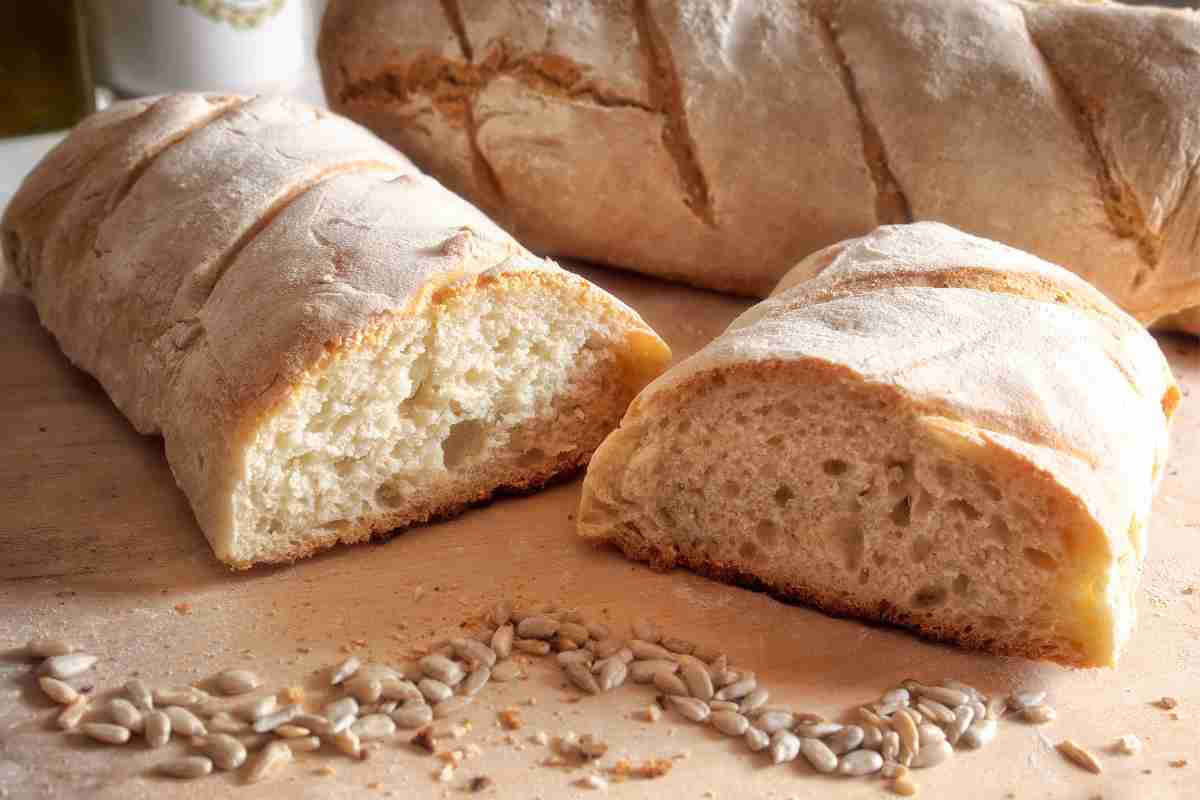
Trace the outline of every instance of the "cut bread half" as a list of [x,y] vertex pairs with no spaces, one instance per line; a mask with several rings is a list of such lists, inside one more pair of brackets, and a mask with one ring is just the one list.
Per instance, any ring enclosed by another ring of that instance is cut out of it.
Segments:
[[25,182],[0,224],[5,252],[48,327],[74,362],[94,375],[139,431],[164,436],[168,461],[217,557],[235,568],[290,560],[461,510],[504,489],[530,489],[581,467],[639,390],[666,367],[670,350],[636,313],[599,288],[528,252],[475,208],[416,170],[404,157],[359,127],[325,111],[274,98],[179,95],[120,104],[93,117],[65,140]]
[[708,347],[677,365],[645,389],[593,458],[584,485],[578,531],[587,538],[616,543],[628,556],[665,568],[679,565],[839,613],[905,625],[927,636],[974,648],[1080,665],[1112,665],[1132,630],[1151,499],[1165,463],[1169,421],[1180,396],[1164,357],[1143,328],[1079,278],[1018,251],[927,223],[887,228],[814,255],[795,269],[809,281],[785,280],[782,291],[745,313]]

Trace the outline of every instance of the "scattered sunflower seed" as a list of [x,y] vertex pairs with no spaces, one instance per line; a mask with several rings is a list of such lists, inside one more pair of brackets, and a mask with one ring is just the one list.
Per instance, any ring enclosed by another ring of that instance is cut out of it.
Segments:
[[623,685],[628,673],[628,668],[623,660],[613,657],[606,661],[601,670],[598,677],[600,691],[610,691]]
[[640,660],[672,660],[672,653],[659,645],[638,639],[633,639],[628,641],[625,645],[633,652],[635,659]]
[[769,698],[769,691],[764,687],[760,686],[740,699],[739,709],[741,713],[746,714],[754,711],[764,706],[767,702]]
[[911,699],[909,691],[904,688],[897,687],[884,693],[879,701],[881,706],[892,705],[899,706],[908,705]]
[[955,714],[953,710],[935,700],[929,699],[922,699],[917,704],[917,710],[928,718],[931,718],[938,723],[944,725],[949,725],[955,722]]
[[289,746],[283,741],[275,740],[266,745],[252,764],[245,777],[246,783],[255,783],[263,780],[277,773],[293,760],[293,753]]
[[1008,702],[1005,697],[997,696],[990,699],[986,705],[986,719],[999,720],[1008,709]]
[[933,700],[940,704],[951,708],[965,704],[973,698],[966,693],[958,690],[939,686],[922,686],[918,692],[919,697],[926,700]]
[[660,642],[661,646],[671,652],[678,654],[693,654],[696,648],[694,643],[678,638],[669,637],[663,638]]
[[421,667],[425,675],[448,686],[455,686],[464,679],[465,673],[461,665],[441,655],[434,654],[425,657],[420,660]]
[[[591,643],[591,650],[597,658],[607,658],[613,656],[626,649],[624,641],[612,638]],[[634,651],[630,650],[631,654]]]
[[963,704],[953,709],[954,719],[946,728],[946,738],[953,745],[957,744],[960,738],[976,719],[976,713],[972,706]]
[[130,730],[119,725],[107,723],[90,722],[79,725],[79,730],[87,736],[97,741],[109,744],[122,744],[128,742],[131,736]]
[[465,696],[472,697],[476,695],[490,681],[492,672],[488,666],[481,664],[474,669],[458,687],[461,694]]
[[414,703],[405,705],[392,712],[391,718],[398,727],[404,729],[418,729],[427,725],[433,720],[433,708],[423,703]]
[[213,767],[213,761],[206,757],[200,756],[186,756],[169,760],[160,764],[157,769],[160,774],[177,779],[192,779],[211,774]]
[[578,784],[583,788],[606,791],[608,787],[608,783],[606,779],[601,776],[592,774],[579,779]]
[[773,734],[778,731],[791,729],[795,724],[795,716],[791,711],[781,710],[772,710],[758,715],[755,719],[755,726],[762,729],[766,734]]
[[1127,734],[1118,738],[1114,743],[1112,749],[1117,753],[1125,755],[1134,755],[1140,752],[1142,748],[1142,742],[1135,734]]
[[713,711],[731,711],[740,712],[740,707],[738,703],[731,701],[710,700],[708,703],[709,708]]
[[135,733],[142,732],[144,724],[142,713],[129,701],[117,696],[110,701],[108,712],[110,717],[114,723],[126,728]]
[[516,639],[513,644],[513,648],[519,652],[531,655],[543,656],[548,654],[551,649],[551,644],[547,641],[536,639]]
[[523,676],[521,665],[514,661],[503,661],[497,665],[491,674],[492,679],[498,682],[510,682]]
[[856,725],[848,725],[828,738],[827,745],[837,755],[842,755],[858,749],[864,738],[864,733],[862,728]]
[[737,700],[753,692],[757,687],[757,680],[753,677],[740,677],[738,680],[731,684],[725,686],[715,693],[716,699],[723,700]]
[[1094,754],[1085,747],[1069,739],[1064,739],[1056,745],[1056,749],[1068,760],[1080,767],[1095,774],[1101,774],[1103,769],[1101,764]]
[[78,652],[72,652],[63,654],[51,656],[42,661],[41,672],[59,680],[63,680],[77,676],[91,669],[98,661],[97,657],[86,653]]
[[[898,759],[900,763],[909,766],[914,758],[919,754],[920,746],[918,728],[912,716],[908,714],[906,710],[901,710],[891,718],[893,730],[898,735],[899,750]],[[888,756],[886,736],[884,756]]]
[[383,714],[372,714],[360,718],[351,725],[350,729],[362,741],[366,741],[385,738],[392,735],[396,729],[395,721]]
[[429,702],[434,703],[440,702],[447,699],[453,695],[453,691],[449,686],[442,682],[432,678],[426,678],[419,680],[418,687],[422,694]]
[[500,626],[491,637],[491,649],[496,655],[498,659],[507,659],[512,652],[515,632],[513,625],[507,623]]
[[832,773],[837,769],[838,758],[825,743],[818,739],[805,737],[800,739],[799,751],[816,771],[822,773]]
[[710,714],[710,721],[713,726],[723,733],[730,736],[742,736],[749,726],[749,722],[746,717],[736,712],[726,711],[722,711]]
[[838,723],[826,722],[815,722],[813,723],[800,723],[795,726],[795,731],[800,737],[823,739],[834,735],[843,730],[844,726]]
[[490,614],[490,621],[499,628],[509,623],[512,617],[512,606],[510,601],[506,599],[501,599],[493,608]]
[[1038,725],[1047,723],[1053,721],[1056,717],[1056,713],[1052,706],[1045,705],[1034,705],[1021,708],[1020,717],[1027,722]]
[[901,745],[899,736],[896,731],[891,730],[883,732],[880,752],[886,762],[899,762],[900,756]]
[[207,693],[194,687],[183,686],[181,687],[165,687],[155,688],[152,693],[152,701],[156,707],[171,706],[190,708],[198,706],[206,702],[210,699]]
[[879,728],[867,726],[863,729],[864,737],[861,746],[864,749],[879,751],[881,750],[883,739],[883,733]]
[[[745,732],[744,737],[747,747],[753,752],[758,752],[767,748],[770,744],[770,736],[765,732],[757,727],[751,726]],[[798,751],[798,741],[797,743],[797,753]]]
[[944,730],[940,727],[932,723],[923,723],[917,726],[919,744],[923,746],[937,742],[946,741],[947,736]]
[[919,751],[913,757],[910,766],[914,768],[927,768],[935,766],[943,762],[953,754],[953,749],[948,741],[932,742],[926,746],[921,746]]
[[581,663],[591,665],[594,657],[593,653],[587,650],[575,650],[562,652],[556,655],[556,660],[559,665],[564,667],[570,663]]
[[334,686],[341,684],[352,676],[359,670],[361,663],[357,657],[351,656],[344,661],[334,669],[331,675],[330,684]]
[[[772,763],[779,764],[795,760],[800,753],[801,741],[796,735],[786,730],[780,730],[771,735],[769,743]],[[747,735],[754,728],[746,730]]]
[[587,628],[583,625],[572,622],[566,622],[561,624],[557,634],[563,638],[572,641],[578,645],[582,645],[590,639],[590,634]]
[[710,673],[704,665],[694,662],[688,662],[683,664],[680,670],[680,675],[690,695],[702,701],[707,701],[713,698],[715,691]]
[[301,707],[297,705],[290,705],[282,708],[255,721],[252,726],[253,731],[257,733],[264,733],[271,732],[280,726],[293,721],[296,715],[301,711]]
[[841,756],[838,767],[838,772],[843,775],[854,777],[859,777],[874,774],[883,768],[883,760],[879,753],[869,750],[856,750]]
[[362,753],[362,745],[359,737],[352,729],[345,729],[333,735],[330,739],[339,752],[351,757],[359,757]]
[[[309,729],[296,724],[288,723],[275,728],[273,732],[277,737],[285,739],[293,739],[306,737],[313,732]],[[210,731],[212,728],[212,722],[210,719],[209,725]]]
[[660,691],[668,695],[688,696],[689,692],[687,687],[682,680],[672,673],[664,670],[654,672],[652,680],[653,685]]
[[189,710],[179,706],[169,706],[161,710],[170,720],[172,732],[184,736],[201,736],[207,733],[205,725],[202,720]]
[[629,665],[629,677],[633,682],[641,684],[652,683],[656,674],[662,672],[673,674],[679,670],[679,664],[673,661],[657,659],[655,660],[637,660]]
[[902,796],[911,796],[915,795],[917,790],[916,785],[908,775],[894,779],[890,789],[896,794]]
[[997,732],[998,724],[996,720],[986,719],[981,719],[973,722],[964,732],[958,742],[959,746],[968,749],[980,749],[994,740]]
[[648,620],[640,618],[633,622],[632,628],[635,638],[642,641],[650,643],[656,643],[661,640],[661,635],[656,625]]
[[549,616],[536,615],[525,618],[518,623],[516,630],[516,635],[524,639],[531,639],[546,640],[552,638],[558,631],[561,623]]
[[433,707],[433,713],[435,718],[445,718],[461,712],[474,701],[472,697],[460,695],[448,698],[440,702],[436,703]]
[[240,767],[247,759],[248,754],[247,749],[241,741],[227,734],[214,734],[209,736],[204,749],[205,753],[211,758],[213,765],[222,770],[234,770]]
[[600,685],[589,669],[585,664],[576,662],[567,664],[564,670],[571,683],[581,690],[590,694],[598,694],[601,690]]
[[358,702],[352,697],[343,697],[343,698],[325,705],[322,710],[326,717],[330,719],[338,718],[347,715],[355,716],[359,713],[360,707]]
[[42,691],[53,701],[63,705],[69,705],[77,700],[80,696],[78,691],[64,681],[48,676],[42,676],[37,680]]
[[1016,691],[1012,693],[1008,701],[1009,708],[1015,711],[1022,711],[1027,708],[1042,705],[1047,697],[1047,692],[1043,690],[1032,690],[1026,689]]
[[694,722],[703,722],[709,718],[711,714],[709,706],[699,699],[682,695],[668,695],[666,699],[669,706],[686,718]]
[[160,710],[152,710],[144,712],[143,725],[143,736],[148,747],[158,748],[167,744],[171,736],[172,728],[170,717]]
[[154,709],[154,702],[152,693],[143,681],[137,678],[133,678],[126,682],[124,686],[124,690],[131,703],[140,711],[146,712]]
[[251,691],[261,685],[261,681],[255,673],[249,670],[241,669],[231,669],[221,672],[216,679],[216,685],[221,692],[226,695],[240,695]]
[[30,656],[37,659],[42,659],[70,654],[78,649],[75,644],[61,639],[44,638],[31,640],[27,645],[27,650]]

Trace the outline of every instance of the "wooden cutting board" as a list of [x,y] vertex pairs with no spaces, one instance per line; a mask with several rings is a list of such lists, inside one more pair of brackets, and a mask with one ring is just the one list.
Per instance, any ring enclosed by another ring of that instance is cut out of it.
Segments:
[[[76,640],[103,659],[87,679],[101,698],[136,673],[152,684],[187,684],[231,666],[252,667],[274,688],[296,683],[318,698],[327,667],[351,651],[363,658],[395,663],[416,646],[448,635],[502,597],[574,608],[621,631],[638,615],[658,620],[671,633],[727,652],[733,663],[756,671],[775,701],[833,716],[869,700],[905,677],[962,679],[989,693],[1026,685],[1047,688],[1059,719],[1041,729],[1006,721],[992,746],[917,775],[923,798],[1180,798],[1200,796],[1200,492],[1200,410],[1186,397],[1174,431],[1174,452],[1156,505],[1137,634],[1119,669],[1072,671],[1022,660],[987,657],[921,641],[903,632],[834,618],[680,572],[659,574],[582,543],[573,535],[578,479],[531,496],[504,499],[448,522],[416,528],[380,544],[344,548],[289,567],[232,574],[214,560],[163,460],[161,441],[136,435],[93,380],[68,365],[24,298],[0,294],[0,787],[0,797],[204,797],[460,797],[473,776],[494,781],[483,797],[552,799],[597,794],[574,784],[586,771],[543,766],[548,749],[526,740],[537,731],[595,733],[611,746],[603,766],[619,759],[672,758],[674,767],[666,777],[611,785],[609,795],[631,797],[728,798],[888,797],[883,780],[818,777],[799,762],[773,768],[741,743],[668,714],[655,724],[634,718],[654,694],[640,685],[579,701],[550,663],[531,663],[526,680],[489,686],[464,717],[472,729],[443,747],[478,747],[446,784],[432,778],[439,763],[396,737],[363,763],[331,754],[305,755],[275,779],[247,788],[231,773],[176,783],[150,774],[154,763],[187,749],[177,742],[164,751],[95,745],[54,731],[55,708],[41,696],[20,647],[33,636],[61,636]],[[743,301],[591,268],[580,270],[638,309],[683,358],[707,341],[747,304]],[[1200,388],[1200,346],[1190,339],[1159,339],[1188,395]],[[1051,745],[1068,736],[1100,752],[1105,772],[1097,777],[1064,762]],[[1135,733],[1147,744],[1140,757],[1106,753],[1113,738]],[[525,725],[509,739],[497,724],[496,710],[517,706]],[[1179,698],[1174,714],[1152,704],[1165,694]]]

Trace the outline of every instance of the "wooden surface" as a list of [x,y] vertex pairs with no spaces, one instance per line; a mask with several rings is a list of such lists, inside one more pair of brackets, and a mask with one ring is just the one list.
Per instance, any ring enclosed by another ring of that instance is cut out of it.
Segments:
[[[579,480],[479,508],[454,521],[413,529],[382,544],[346,548],[288,567],[232,575],[214,560],[163,460],[161,442],[136,435],[93,381],[65,362],[23,298],[0,294],[0,784],[9,797],[459,797],[471,776],[486,775],[496,782],[483,796],[551,799],[598,794],[572,784],[583,772],[539,766],[547,750],[524,739],[535,731],[597,733],[612,747],[605,760],[678,756],[676,767],[663,779],[612,785],[610,796],[699,798],[888,797],[881,780],[819,778],[799,762],[773,768],[735,741],[668,715],[653,725],[629,716],[653,697],[644,686],[576,702],[552,665],[532,664],[527,681],[488,687],[467,714],[473,730],[454,746],[480,746],[447,785],[431,779],[437,762],[395,739],[363,764],[336,755],[306,756],[273,781],[245,788],[229,773],[177,784],[148,774],[167,751],[93,745],[53,730],[54,709],[39,693],[19,647],[32,636],[69,636],[103,659],[88,679],[100,697],[136,673],[155,685],[199,681],[230,665],[251,666],[276,687],[297,683],[316,689],[324,670],[349,647],[362,657],[392,663],[508,594],[527,602],[573,607],[622,629],[635,615],[655,618],[673,633],[723,650],[772,689],[773,701],[833,715],[868,700],[906,676],[932,680],[955,676],[991,693],[1029,684],[1049,689],[1059,720],[1041,729],[1005,722],[994,745],[917,776],[923,798],[1183,798],[1200,796],[1200,545],[1200,413],[1186,397],[1174,431],[1174,451],[1156,507],[1136,637],[1117,671],[1072,671],[1015,659],[990,658],[920,641],[902,632],[836,619],[683,573],[657,574],[625,561],[615,551],[591,549],[572,535]],[[684,356],[717,333],[745,302],[607,272],[583,272],[628,300]],[[1126,732],[1147,743],[1141,757],[1102,755],[1105,773],[1095,777],[1063,762],[1051,745],[1068,735],[1098,751]],[[1200,347],[1188,339],[1160,339],[1188,395],[1200,388]],[[504,741],[494,711],[532,698],[515,746]],[[1151,703],[1165,694],[1179,698],[1176,718]],[[323,763],[336,767],[334,776],[316,774]]]

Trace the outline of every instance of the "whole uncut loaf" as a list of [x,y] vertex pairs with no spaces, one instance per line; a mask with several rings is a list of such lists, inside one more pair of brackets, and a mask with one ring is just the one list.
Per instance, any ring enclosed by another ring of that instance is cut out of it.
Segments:
[[28,176],[0,222],[6,259],[31,293],[41,319],[73,362],[94,375],[139,432],[163,434],[167,458],[217,556],[234,567],[288,559],[457,511],[504,488],[528,489],[583,464],[638,390],[664,367],[670,351],[636,314],[606,292],[529,253],[485,217],[365,130],[331,113],[279,99],[185,94],[119,104],[86,120]]
[[705,349],[673,367],[644,390],[592,459],[584,485],[578,531],[586,538],[613,542],[629,556],[666,569],[676,564],[840,613],[905,625],[927,636],[996,652],[1082,665],[1113,665],[1135,624],[1136,600],[1152,498],[1166,462],[1169,421],[1181,397],[1165,359],[1146,330],[1077,276],[1022,252],[933,223],[886,227],[815,254],[794,269],[773,296],[747,311]]
[[1163,319],[1200,302],[1200,19],[1194,12],[1089,3],[1029,3],[1006,0],[439,0],[331,0],[318,47],[330,105],[371,128],[456,191],[472,199],[534,250],[600,261],[705,287],[762,296],[799,260],[818,249],[885,224],[934,219],[1021,248],[1074,270],[1141,321],[1200,332],[1200,315]]

